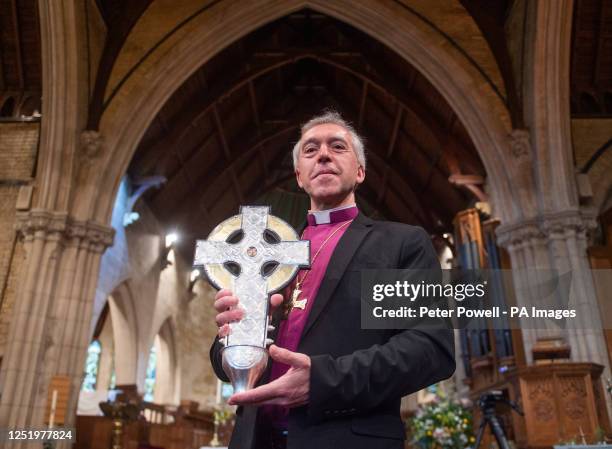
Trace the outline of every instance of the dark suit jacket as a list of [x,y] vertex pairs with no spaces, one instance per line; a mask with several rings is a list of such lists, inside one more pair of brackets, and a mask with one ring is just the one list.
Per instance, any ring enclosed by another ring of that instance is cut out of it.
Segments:
[[[333,254],[302,335],[298,351],[311,356],[310,398],[307,406],[291,409],[288,424],[288,449],[337,449],[341,448],[362,449],[404,448],[405,428],[400,416],[400,402],[402,397],[451,376],[455,369],[453,330],[444,327],[401,330],[361,330],[360,293],[360,270],[378,268],[441,269],[429,237],[422,228],[396,223],[371,220],[360,213],[341,238]],[[255,442],[257,407],[238,407],[236,422],[230,445],[230,449],[252,449]],[[224,381],[228,380],[221,366],[220,344],[215,340],[211,349],[211,361],[217,375]],[[268,378],[264,374],[262,384]]]

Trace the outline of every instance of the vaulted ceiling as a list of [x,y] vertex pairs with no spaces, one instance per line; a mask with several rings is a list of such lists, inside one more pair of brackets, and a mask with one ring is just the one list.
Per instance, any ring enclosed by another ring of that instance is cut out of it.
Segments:
[[129,169],[134,179],[163,174],[168,181],[162,189],[152,192],[147,199],[155,213],[190,233],[204,233],[220,220],[237,212],[239,204],[253,203],[268,191],[296,192],[290,149],[299,136],[299,125],[312,115],[328,107],[337,109],[356,125],[366,138],[369,164],[365,184],[358,189],[359,202],[374,215],[424,226],[432,232],[449,231],[454,214],[467,206],[474,197],[468,190],[452,184],[448,179],[482,181],[486,173],[465,130],[449,106],[424,77],[409,64],[372,38],[337,20],[306,10],[271,23],[231,45],[194,73],[163,107],[142,140]]
[[571,110],[573,116],[588,117],[612,117],[612,3],[608,0],[576,0],[573,21],[571,72]]
[[34,110],[40,111],[41,89],[42,84],[40,38],[40,33],[38,17],[38,5],[36,0],[0,0],[0,117],[7,117],[23,115],[31,115]]
[[[238,204],[260,201],[280,205],[291,200],[293,213],[305,209],[307,202],[294,183],[289,150],[298,136],[299,124],[325,107],[336,107],[364,133],[370,155],[367,181],[358,193],[360,205],[370,214],[421,225],[434,234],[449,230],[453,215],[482,196],[479,186],[486,175],[479,158],[460,121],[434,88],[407,62],[365,34],[337,20],[305,10],[276,21],[235,42],[194,73],[160,111],[144,137],[128,171],[134,181],[152,175],[164,175],[168,181],[161,189],[150,191],[144,199],[166,225],[181,227],[196,236],[205,235],[216,222],[237,211]],[[40,109],[42,89],[40,26],[37,0],[0,0],[0,120],[18,120]],[[573,117],[609,117],[612,111],[612,6],[605,0],[575,0],[570,79]],[[104,108],[104,98],[112,91],[111,74],[132,30],[156,1],[148,0],[88,0],[90,14],[96,7],[107,31],[97,69],[92,66],[89,127],[94,129]],[[513,1],[459,0],[485,37],[504,81],[492,78],[512,113],[514,125],[521,127],[520,75],[509,58],[509,18],[522,3]],[[412,2],[396,0],[406,6]]]

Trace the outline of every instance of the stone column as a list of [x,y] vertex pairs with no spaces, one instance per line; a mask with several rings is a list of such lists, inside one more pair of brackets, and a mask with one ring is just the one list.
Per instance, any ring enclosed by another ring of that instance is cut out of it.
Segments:
[[[500,225],[496,231],[499,244],[507,249],[511,260],[511,266],[514,271],[513,279],[516,295],[517,306],[526,306],[533,304],[536,293],[530,290],[528,286],[536,284],[534,279],[528,275],[528,268],[537,268],[544,269],[550,265],[545,261],[548,257],[545,246],[545,238],[535,221],[525,221],[514,225]],[[560,332],[556,332],[552,329],[530,329],[527,325],[522,331],[526,359],[527,363],[533,363],[533,348],[537,340],[543,338],[563,338]]]
[[[533,299],[537,293],[531,287],[537,269],[556,270],[560,274],[571,272],[571,282],[569,296],[570,308],[576,309],[577,317],[564,331],[553,325],[544,329],[522,329],[526,357],[529,363],[533,362],[533,348],[545,338],[558,338],[567,343],[571,349],[571,362],[594,362],[604,366],[603,379],[610,377],[610,369],[595,286],[587,256],[588,235],[596,226],[595,215],[591,211],[575,210],[568,210],[554,213],[548,212],[531,219],[509,225],[501,225],[497,231],[499,244],[506,247],[509,252],[513,270],[518,270],[519,275],[514,277],[515,289],[525,294],[517,297],[518,305],[533,304]],[[608,413],[612,417],[612,402],[606,394]]]
[[571,280],[570,303],[577,312],[577,328],[569,327],[567,337],[572,349],[572,360],[583,362],[589,361],[598,363],[607,367],[605,376],[609,375],[608,361],[606,344],[603,335],[603,325],[598,303],[595,286],[587,254],[588,240],[588,233],[593,231],[596,226],[596,219],[594,211],[564,211],[557,213],[548,213],[543,217],[542,226],[548,238],[548,244],[554,265],[560,272],[571,271],[572,276]]
[[587,235],[596,225],[592,213],[574,210],[542,214],[536,218],[509,225],[502,225],[497,229],[498,242],[507,248],[511,257],[512,267],[516,272],[514,282],[517,292],[523,293],[517,299],[520,305],[532,304],[537,293],[532,287],[538,283],[538,270],[554,270],[560,274],[571,272],[570,306],[577,310],[576,329],[571,326],[563,331],[555,326],[544,329],[536,329],[524,332],[527,358],[532,361],[532,348],[538,339],[554,337],[563,338],[571,347],[571,361],[591,361],[607,366],[607,353],[602,331],[603,326],[590,268],[587,258]]
[[[69,377],[71,384],[65,426],[73,426],[89,336],[91,313],[101,254],[112,243],[113,233],[111,228],[91,222],[73,220],[66,213],[35,209],[17,216],[17,227],[28,255],[10,327],[7,351],[0,375],[2,388],[2,396],[0,402],[0,427],[7,429],[40,428],[44,426],[49,382],[53,376],[60,375]],[[19,442],[10,444],[11,449],[40,447],[40,443]],[[68,441],[55,447],[71,447]]]

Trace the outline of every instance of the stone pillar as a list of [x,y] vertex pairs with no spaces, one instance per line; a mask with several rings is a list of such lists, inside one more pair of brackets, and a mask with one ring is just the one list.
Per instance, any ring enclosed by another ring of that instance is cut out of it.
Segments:
[[[603,379],[610,377],[610,369],[603,332],[603,325],[590,266],[587,257],[588,235],[596,226],[595,215],[587,211],[569,210],[555,213],[545,213],[536,218],[509,225],[502,225],[497,229],[498,243],[507,248],[510,255],[513,270],[517,270],[518,274],[514,276],[514,284],[517,292],[523,292],[523,296],[517,295],[518,305],[533,304],[533,299],[537,293],[531,288],[537,280],[537,269],[556,270],[560,274],[571,272],[571,283],[569,295],[570,307],[576,309],[577,317],[574,323],[563,330],[553,325],[546,329],[522,329],[526,357],[529,363],[533,362],[533,347],[546,338],[558,338],[567,343],[571,349],[571,362],[594,362],[604,366]],[[609,416],[611,416],[612,404],[608,395],[606,395]]]
[[604,376],[609,376],[609,370],[606,344],[603,335],[603,325],[598,303],[594,281],[592,275],[587,253],[588,241],[588,233],[596,229],[596,217],[593,211],[584,212],[573,211],[546,214],[542,222],[542,226],[548,238],[549,249],[556,268],[561,272],[570,270],[572,275],[571,281],[570,304],[577,309],[578,328],[569,327],[567,337],[572,349],[572,360],[579,362],[593,362],[601,364],[607,367]]
[[[508,251],[511,261],[511,265],[515,272],[513,279],[516,295],[517,306],[526,306],[534,303],[535,292],[531,292],[527,286],[532,285],[533,280],[528,278],[526,268],[547,268],[548,263],[541,264],[541,260],[546,257],[544,245],[544,236],[535,222],[522,222],[514,225],[500,225],[497,229],[498,244],[505,247]],[[533,346],[539,338],[562,336],[552,330],[544,329],[539,330],[526,328],[522,328],[523,341],[527,363],[533,363]]]
[[[101,255],[105,248],[112,243],[113,233],[111,228],[91,222],[73,220],[66,213],[35,209],[17,216],[17,227],[26,249],[27,259],[10,327],[7,353],[0,374],[2,393],[0,404],[0,427],[7,429],[39,428],[44,426],[49,382],[56,375],[68,376],[71,381],[70,393],[64,426],[73,426],[90,330],[91,311]],[[25,442],[11,443],[11,449],[40,447],[40,443],[29,443]],[[66,442],[55,447],[70,447],[70,443]]]
[[577,310],[577,329],[570,327],[562,332],[556,325],[543,329],[524,331],[526,355],[532,362],[532,349],[537,340],[545,338],[556,337],[563,338],[571,347],[571,361],[595,362],[607,366],[607,353],[602,331],[603,324],[601,319],[593,280],[587,256],[587,235],[595,226],[594,216],[590,213],[575,210],[543,214],[536,218],[509,225],[502,225],[497,229],[498,242],[507,248],[511,257],[512,267],[516,272],[514,281],[517,292],[523,293],[517,299],[519,305],[533,304],[536,293],[531,287],[538,283],[538,270],[555,270],[560,274],[571,272],[570,305]]

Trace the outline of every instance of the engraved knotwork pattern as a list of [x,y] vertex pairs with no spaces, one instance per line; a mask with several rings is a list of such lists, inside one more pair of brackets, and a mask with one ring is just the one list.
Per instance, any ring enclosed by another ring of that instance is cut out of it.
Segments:
[[[237,243],[209,240],[197,242],[195,263],[204,265],[231,262],[240,265],[240,274],[232,277],[232,290],[240,301],[240,306],[245,312],[243,320],[230,324],[230,335],[226,342],[226,346],[245,345],[265,347],[268,310],[268,295],[273,292],[268,291],[268,279],[262,275],[262,267],[270,261],[285,265],[296,265],[303,266],[309,264],[309,242],[296,240],[271,243],[264,240],[264,233],[268,226],[268,207],[241,207],[241,227],[244,237]],[[240,360],[234,360],[234,362],[246,367],[259,352],[246,350],[241,352]]]

